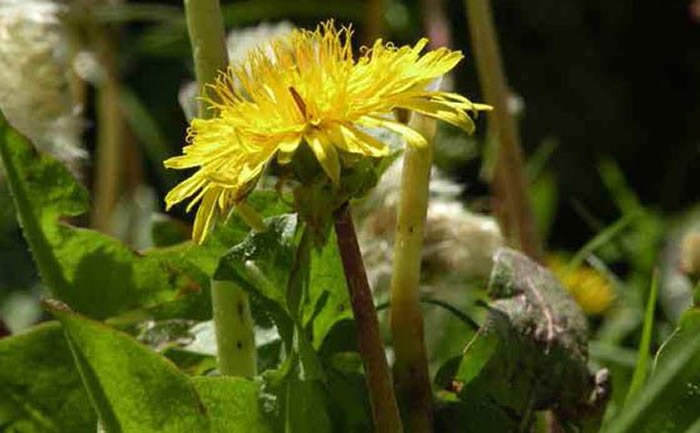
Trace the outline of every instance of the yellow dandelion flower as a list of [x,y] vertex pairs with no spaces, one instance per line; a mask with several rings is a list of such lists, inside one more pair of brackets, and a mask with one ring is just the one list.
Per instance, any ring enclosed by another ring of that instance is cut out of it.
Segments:
[[569,269],[566,263],[558,257],[550,257],[547,261],[548,266],[574,298],[585,313],[593,315],[600,314],[609,308],[613,302],[615,297],[609,279],[596,269],[584,265],[574,269]]
[[275,157],[280,164],[288,164],[302,142],[308,145],[333,183],[339,184],[341,171],[339,154],[348,153],[374,157],[387,156],[388,147],[368,133],[366,129],[383,128],[402,136],[410,146],[426,146],[426,140],[421,134],[393,119],[393,109],[404,109],[443,120],[470,132],[474,130],[474,123],[467,113],[491,108],[485,105],[475,104],[458,94],[429,90],[430,83],[453,68],[463,57],[460,52],[443,48],[421,54],[428,41],[423,38],[413,46],[396,47],[379,40],[358,58],[354,59],[351,43],[352,31],[348,28],[336,29],[331,20],[312,30],[296,30],[286,37],[273,41],[270,47],[253,51],[242,65],[231,66],[209,87],[211,97],[204,98],[216,115],[209,119],[196,118],[191,122],[183,155],[165,160],[165,167],[179,169],[199,168],[192,176],[174,188],[166,197],[167,208],[192,196],[188,211],[200,203],[193,229],[193,239],[199,243],[203,240],[216,214],[226,214],[251,191],[266,164]]

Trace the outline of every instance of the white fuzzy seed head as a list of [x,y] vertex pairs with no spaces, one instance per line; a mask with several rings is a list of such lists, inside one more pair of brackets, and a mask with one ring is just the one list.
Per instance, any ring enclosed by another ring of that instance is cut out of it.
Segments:
[[80,107],[76,106],[71,89],[71,62],[68,30],[59,17],[66,7],[58,3],[44,0],[4,0],[0,6],[0,108],[10,123],[33,142],[40,150],[48,152],[65,162],[71,162],[86,155],[80,145],[81,120],[79,115]]

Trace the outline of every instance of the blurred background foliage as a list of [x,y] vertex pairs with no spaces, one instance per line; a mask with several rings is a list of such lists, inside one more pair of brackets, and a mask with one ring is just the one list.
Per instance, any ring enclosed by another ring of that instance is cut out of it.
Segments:
[[[590,315],[593,333],[591,348],[594,363],[611,369],[613,381],[613,406],[622,404],[634,370],[652,273],[659,268],[660,294],[651,344],[652,354],[673,330],[681,312],[691,304],[692,280],[680,270],[682,238],[700,226],[700,188],[697,175],[700,164],[700,2],[673,0],[665,2],[613,2],[598,0],[493,1],[493,5],[507,74],[513,94],[512,105],[520,124],[535,215],[554,270],[569,267],[583,271],[575,277],[562,271],[561,277]],[[90,156],[78,162],[77,171],[84,185],[99,187],[98,177],[105,176],[114,199],[100,228],[141,249],[154,245],[150,230],[153,212],[163,212],[162,197],[180,176],[162,169],[162,160],[181,151],[188,123],[179,100],[182,88],[192,81],[194,74],[181,1],[152,1],[84,2],[79,19],[92,24],[82,28],[77,43],[99,66],[81,75],[84,123],[82,141]],[[436,46],[445,45],[464,51],[467,58],[450,77],[453,88],[477,101],[481,100],[462,0],[246,0],[221,2],[227,30],[283,21],[310,28],[329,16],[353,25],[361,42],[382,36],[399,44],[410,43],[427,34]],[[0,315],[16,332],[41,318],[36,299],[42,291],[4,184],[0,183]],[[460,198],[470,210],[489,213],[489,148],[480,119],[480,133],[472,139],[445,125],[438,130],[436,164],[454,181],[464,186]],[[453,319],[427,317],[433,365],[439,365],[462,348],[472,334],[468,326]],[[118,138],[112,145],[116,160],[96,157],[108,123]],[[451,292],[446,298],[465,306],[473,302]],[[193,218],[177,207],[171,215],[186,222]],[[92,224],[85,218],[71,222],[81,225]]]

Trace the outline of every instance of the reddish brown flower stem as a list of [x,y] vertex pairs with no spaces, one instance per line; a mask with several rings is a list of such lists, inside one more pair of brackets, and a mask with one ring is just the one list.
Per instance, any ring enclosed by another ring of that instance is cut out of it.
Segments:
[[358,243],[349,205],[345,203],[335,214],[335,229],[337,236],[339,249],[344,269],[357,330],[358,346],[359,352],[363,361],[373,414],[373,419],[376,433],[398,433],[403,431],[401,420],[383,344],[381,339],[376,311]]

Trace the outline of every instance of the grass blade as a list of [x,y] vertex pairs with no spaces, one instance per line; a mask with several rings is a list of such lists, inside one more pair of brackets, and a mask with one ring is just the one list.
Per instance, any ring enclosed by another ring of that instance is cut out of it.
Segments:
[[640,342],[636,366],[630,386],[624,404],[628,404],[631,400],[640,390],[644,385],[648,376],[649,369],[650,351],[651,339],[654,321],[654,314],[658,292],[658,270],[655,270],[653,274],[650,293],[649,293],[643,326],[642,337]]
[[568,265],[569,269],[577,269],[589,255],[602,246],[609,242],[625,228],[636,218],[641,214],[638,212],[633,212],[622,217],[612,224],[600,232],[589,241],[573,256]]

